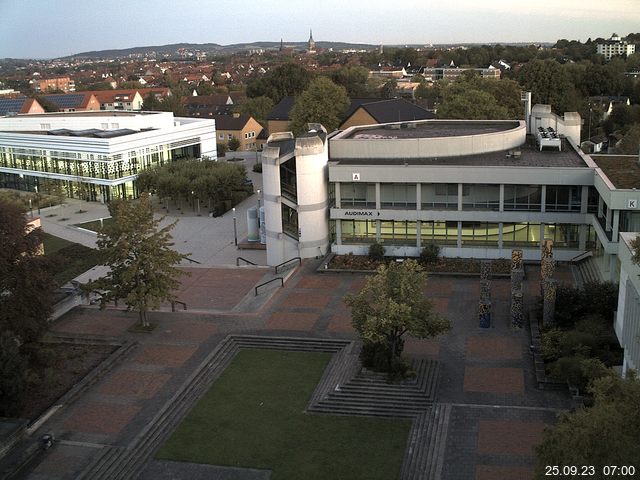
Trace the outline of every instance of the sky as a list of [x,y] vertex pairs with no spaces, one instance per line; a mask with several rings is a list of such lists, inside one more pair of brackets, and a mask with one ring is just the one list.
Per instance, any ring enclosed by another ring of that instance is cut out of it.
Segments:
[[316,2],[293,0],[0,0],[0,58],[53,58],[86,51],[181,43],[216,43],[224,45],[258,41],[306,41],[312,28],[315,41],[338,41],[375,44],[390,44],[552,42],[564,38],[584,41],[588,38],[608,37],[614,32],[623,36],[640,30],[640,0],[401,0],[324,0]]

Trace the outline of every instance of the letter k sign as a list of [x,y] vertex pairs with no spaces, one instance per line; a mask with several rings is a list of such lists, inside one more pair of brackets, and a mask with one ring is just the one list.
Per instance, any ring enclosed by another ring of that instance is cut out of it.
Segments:
[[628,207],[629,209],[633,209],[637,208],[638,201],[635,199],[629,199],[628,202]]

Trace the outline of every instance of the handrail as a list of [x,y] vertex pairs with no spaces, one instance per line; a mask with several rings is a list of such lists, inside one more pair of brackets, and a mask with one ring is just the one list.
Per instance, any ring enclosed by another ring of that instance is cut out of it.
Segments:
[[187,260],[193,263],[200,264],[202,263],[196,260],[194,260],[188,257],[183,257]]
[[569,260],[569,263],[577,263],[577,262],[587,258],[593,256],[593,252],[589,250],[578,255]]
[[275,274],[278,274],[278,269],[283,266],[293,261],[298,260],[300,265],[301,265],[301,257],[294,257],[276,266],[275,267]]
[[174,312],[176,311],[175,306],[175,304],[179,304],[183,306],[183,310],[187,311],[187,306],[185,302],[177,301],[179,300],[173,300],[175,301],[171,301],[172,312]]
[[241,260],[247,263],[248,264],[253,265],[257,265],[257,264],[253,262],[242,257],[237,257],[236,260],[236,266],[239,266],[240,260]]
[[258,285],[254,288],[255,294],[256,297],[258,294],[258,288],[259,288],[275,281],[280,280],[281,284],[281,287],[284,287],[284,279],[281,277],[277,277]]

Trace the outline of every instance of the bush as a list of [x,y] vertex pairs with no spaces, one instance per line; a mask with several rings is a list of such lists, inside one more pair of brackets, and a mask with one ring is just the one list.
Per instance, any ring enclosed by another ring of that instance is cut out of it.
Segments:
[[227,144],[225,143],[217,143],[217,156],[220,157],[224,157],[228,149]]
[[262,173],[262,163],[255,163],[252,168],[253,172],[260,173]]
[[433,243],[431,243],[424,246],[420,254],[420,262],[427,265],[437,262],[440,254],[440,247]]
[[383,342],[376,342],[364,341],[360,355],[360,359],[363,366],[373,371],[387,373],[390,379],[395,379],[404,378],[411,376],[412,372],[409,365],[399,356],[404,347],[404,340],[400,338],[397,347],[399,355],[392,360],[392,365],[389,365],[390,350],[391,346]]
[[233,138],[228,141],[228,146],[229,150],[233,151],[237,151],[240,146],[241,145],[239,140],[237,138]]
[[383,261],[384,259],[384,252],[385,254],[384,248],[381,244],[376,242],[371,245],[370,244],[368,255],[369,259],[375,261]]
[[611,319],[616,308],[617,302],[617,285],[610,282],[589,282],[581,289],[565,285],[559,285],[557,290],[556,299],[555,324],[560,327],[565,328],[573,328],[577,321],[588,315],[596,314],[605,319]]

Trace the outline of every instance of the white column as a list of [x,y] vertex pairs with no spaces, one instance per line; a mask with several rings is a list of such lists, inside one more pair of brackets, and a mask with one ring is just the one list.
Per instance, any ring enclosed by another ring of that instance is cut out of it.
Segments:
[[504,206],[505,194],[504,189],[505,191],[505,186],[504,184],[500,184],[499,189],[499,212],[504,212]]
[[375,185],[376,206],[376,209],[379,210],[381,209],[381,187],[379,182],[378,181]]
[[416,185],[416,210],[421,210],[421,185],[422,184],[418,183]]
[[541,188],[541,211],[542,213],[546,212],[546,199],[547,187],[546,185],[542,185]]
[[618,241],[619,225],[620,210],[614,210],[613,213],[613,223],[612,228],[613,232],[612,235],[612,239],[613,243]]
[[341,183],[339,182],[335,182],[334,186],[335,202],[335,208],[341,208]]
[[464,184],[460,183],[458,185],[458,211],[462,211],[463,209],[463,185]]
[[581,204],[580,213],[584,214],[588,213],[588,201],[589,187],[587,186],[582,186],[581,197]]

